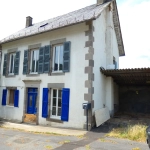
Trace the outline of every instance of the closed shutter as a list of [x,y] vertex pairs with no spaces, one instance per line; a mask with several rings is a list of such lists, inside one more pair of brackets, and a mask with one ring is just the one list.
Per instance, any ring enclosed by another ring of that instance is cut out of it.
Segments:
[[23,69],[23,74],[28,74],[28,50],[25,50],[24,52],[24,56]]
[[62,94],[62,105],[61,118],[62,121],[68,121],[69,119],[69,101],[70,93],[70,89],[64,88],[63,87]]
[[14,107],[18,107],[19,105],[18,106],[19,102],[19,90],[15,90],[14,99]]
[[44,53],[44,73],[48,73],[50,70],[50,45],[46,45],[48,46],[45,46]]
[[6,104],[7,93],[7,89],[3,89],[2,100],[2,105],[5,106]]
[[39,50],[39,59],[38,68],[38,72],[39,74],[43,73],[43,69],[44,57],[44,47],[41,47]]
[[3,72],[4,77],[6,75],[7,65],[7,54],[4,54],[4,58],[3,71]]
[[20,56],[20,52],[19,51],[17,52],[16,53],[14,65],[14,74],[17,75],[19,74],[19,68]]
[[47,118],[48,116],[48,88],[43,88],[43,92],[42,105],[42,116],[43,118]]
[[70,70],[70,54],[71,46],[71,42],[65,42],[64,45],[63,58],[63,72],[69,72]]

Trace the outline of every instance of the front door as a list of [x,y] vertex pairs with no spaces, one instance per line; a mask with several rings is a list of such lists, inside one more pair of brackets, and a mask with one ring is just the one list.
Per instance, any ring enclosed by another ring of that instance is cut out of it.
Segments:
[[36,112],[36,106],[37,92],[37,88],[28,88],[28,98],[27,111],[28,114],[35,114]]

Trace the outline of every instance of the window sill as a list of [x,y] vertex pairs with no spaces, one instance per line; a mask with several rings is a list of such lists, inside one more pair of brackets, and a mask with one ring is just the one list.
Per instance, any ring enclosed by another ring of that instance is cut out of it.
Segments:
[[37,73],[35,74],[30,74],[32,73],[25,75],[28,77],[31,77],[34,76],[32,77],[39,76],[41,75]]
[[45,119],[48,121],[59,123],[63,123],[64,122],[59,119],[55,118],[49,118],[49,117]]
[[6,107],[14,108],[14,105],[6,105]]
[[8,78],[12,78],[17,76],[15,75],[8,75],[4,77]]
[[53,72],[52,71],[51,76],[60,75],[65,75],[65,73],[61,72]]

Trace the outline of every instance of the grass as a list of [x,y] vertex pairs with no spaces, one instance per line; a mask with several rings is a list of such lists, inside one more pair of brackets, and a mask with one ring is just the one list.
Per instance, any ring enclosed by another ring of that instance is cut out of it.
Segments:
[[48,145],[44,147],[46,148],[44,149],[52,149],[52,146]]
[[147,126],[146,125],[138,124],[136,125],[130,125],[127,127],[122,127],[113,129],[110,133],[109,132],[106,136],[110,137],[114,137],[118,138],[127,139],[139,142],[145,142],[146,140],[146,130]]
[[85,146],[86,150],[90,150],[90,148],[91,150],[90,145],[87,145]]
[[136,148],[131,149],[133,150],[142,150],[140,148],[136,147]]
[[70,141],[68,140],[63,141],[59,142],[59,144],[63,144],[70,143]]

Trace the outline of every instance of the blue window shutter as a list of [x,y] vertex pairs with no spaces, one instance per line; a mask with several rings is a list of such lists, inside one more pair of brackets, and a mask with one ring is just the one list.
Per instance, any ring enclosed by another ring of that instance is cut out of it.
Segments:
[[47,73],[50,71],[50,51],[51,47],[52,46],[48,45],[46,47],[45,45],[44,54],[44,68],[43,66],[44,71],[42,72]]
[[70,72],[70,56],[71,46],[71,42],[69,41],[67,42],[65,42],[64,45],[63,58],[63,72]]
[[3,76],[7,75],[6,74],[7,66],[7,56],[8,58],[7,54],[4,54],[4,58],[3,71]]
[[18,107],[19,105],[18,106],[19,102],[19,90],[15,90],[14,101],[14,107]]
[[19,69],[20,55],[20,51],[16,52],[16,55],[14,65],[14,74],[17,75],[19,74]]
[[2,105],[5,106],[6,104],[7,93],[7,89],[3,89],[2,101]]
[[48,116],[48,88],[43,88],[43,92],[42,105],[42,116],[43,118],[47,118]]
[[69,101],[70,93],[70,89],[66,88],[63,88],[62,93],[62,105],[61,118],[62,121],[68,121],[69,119]]
[[28,57],[28,50],[25,50],[24,52],[24,56],[23,69],[23,73],[24,75],[28,74],[28,60],[29,62]]
[[39,52],[39,58],[38,69],[38,73],[41,74],[42,74],[44,69],[43,70],[44,58],[44,51],[45,47],[40,47]]

